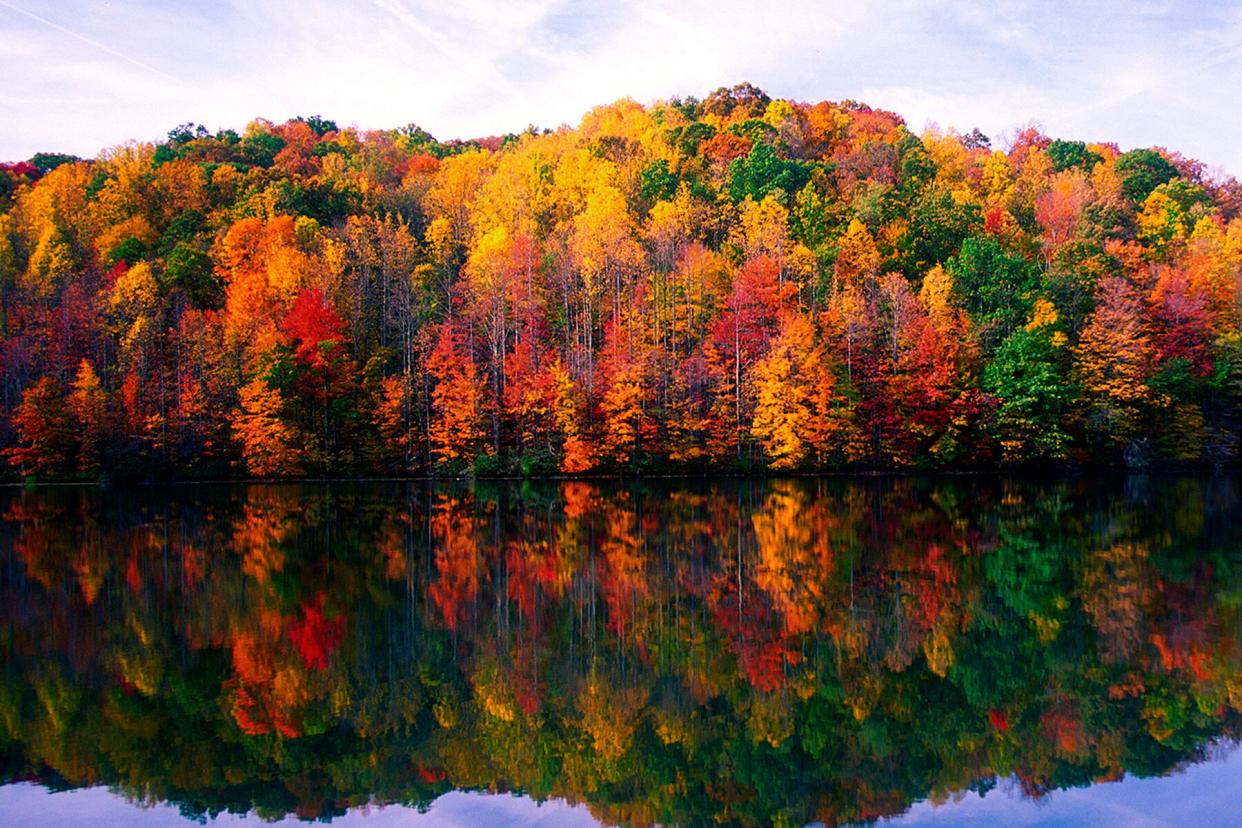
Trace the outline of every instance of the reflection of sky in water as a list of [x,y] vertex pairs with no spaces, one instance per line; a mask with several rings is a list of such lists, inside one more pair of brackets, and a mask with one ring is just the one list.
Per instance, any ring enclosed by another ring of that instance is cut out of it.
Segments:
[[[1169,826],[1242,825],[1242,752],[1233,751],[1222,759],[1190,767],[1180,774],[1150,779],[1127,778],[1121,782],[1055,792],[1039,801],[1026,800],[1011,786],[1002,785],[984,798],[972,793],[939,806],[919,802],[904,816],[880,822],[884,825],[950,826],[969,825],[1007,825],[1037,828],[1128,826],[1150,828]],[[425,814],[398,805],[353,812],[330,824],[368,828],[405,825],[433,828],[493,825],[557,828],[596,825],[586,807],[553,800],[539,805],[526,797],[452,792],[437,799]],[[0,824],[36,828],[56,826],[172,826],[188,824],[172,806],[162,805],[142,809],[101,788],[49,794],[45,789],[28,783],[0,787]],[[285,826],[308,825],[292,817],[271,823],[224,814],[208,824],[223,826],[246,824]]]
[[[365,828],[384,828],[398,825],[422,828],[450,828],[456,826],[504,825],[519,828],[568,828],[597,825],[584,805],[572,806],[562,801],[550,801],[539,804],[525,797],[456,792],[450,792],[435,801],[427,813],[420,814],[414,809],[397,806],[359,810],[332,821],[332,826],[361,826]],[[101,787],[51,794],[42,788],[28,783],[0,787],[0,824],[37,828],[50,828],[64,826],[108,826],[123,825],[129,828],[188,825],[189,821],[180,816],[174,806],[162,805],[146,808],[134,805]],[[292,817],[272,822],[223,814],[207,824],[214,826],[249,824],[265,826],[305,826],[314,824]]]
[[972,793],[938,807],[927,802],[916,803],[903,817],[881,821],[882,825],[952,826],[971,825],[1007,825],[1028,828],[1056,828],[1072,826],[1087,828],[1190,826],[1242,826],[1242,753],[1234,751],[1219,760],[1189,767],[1184,772],[1160,778],[1127,778],[1117,783],[1095,785],[1089,788],[1055,791],[1040,801],[1023,799],[1018,791],[1002,786],[983,797]]

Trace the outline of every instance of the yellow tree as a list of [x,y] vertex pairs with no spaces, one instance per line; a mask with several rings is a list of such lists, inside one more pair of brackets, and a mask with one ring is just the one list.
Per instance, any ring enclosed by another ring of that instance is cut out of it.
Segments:
[[0,285],[9,285],[15,281],[18,271],[18,259],[13,240],[13,220],[11,214],[0,214]]
[[575,385],[571,377],[558,360],[554,360],[549,366],[553,419],[563,441],[562,455],[559,467],[561,471],[572,474],[588,471],[594,464],[593,448],[583,434],[581,410]]
[[24,249],[30,252],[24,272],[19,275],[18,285],[38,297],[47,297],[53,294],[65,278],[72,273],[76,263],[76,254],[86,249],[96,232],[92,219],[92,211],[86,197],[87,186],[93,174],[91,167],[83,162],[61,165],[43,177],[33,186],[22,190],[12,211],[13,227]]
[[704,208],[690,196],[688,188],[682,186],[672,200],[662,200],[655,203],[649,212],[643,233],[653,249],[655,269],[659,272],[666,272],[672,269],[680,252],[695,236],[703,220]]
[[650,210],[643,233],[652,250],[650,282],[652,297],[652,313],[653,341],[676,353],[678,329],[684,329],[693,311],[692,304],[697,304],[696,290],[701,295],[702,284],[692,284],[686,280],[688,262],[701,261],[706,250],[701,244],[692,241],[702,220],[703,207],[690,198],[687,188],[682,187],[673,200],[658,201]]
[[41,232],[34,250],[30,257],[26,271],[20,284],[36,296],[41,297],[49,297],[74,270],[74,260],[71,248],[63,231],[53,225],[48,225]]
[[1075,351],[1075,372],[1087,410],[1088,424],[1096,434],[1109,442],[1128,447],[1138,435],[1143,410],[1151,395],[1151,389],[1146,383],[1154,356],[1153,346],[1145,322],[1142,298],[1130,283],[1121,277],[1109,277],[1101,282],[1097,306],[1082,334]]
[[[235,349],[244,360],[243,367],[252,369],[259,358],[280,342],[279,326],[292,302],[305,288],[323,279],[324,267],[322,261],[304,250],[314,232],[303,232],[303,239],[298,236],[299,225],[289,216],[278,216],[268,221],[256,218],[247,218],[236,221],[215,245],[214,256],[226,285],[223,317],[226,343]],[[314,222],[302,222],[300,226],[304,231],[313,231]]]
[[239,389],[239,408],[230,419],[235,438],[241,445],[248,474],[259,476],[282,476],[300,474],[304,440],[296,429],[282,418],[283,398],[278,389],[271,388],[263,378],[257,377]]
[[752,372],[756,397],[755,411],[751,429],[751,434],[759,440],[774,469],[786,469],[796,467],[803,461],[809,450],[802,427],[810,418],[810,403],[808,390],[795,373],[808,344],[794,338],[814,335],[808,324],[804,326],[795,323],[785,325],[768,354],[755,365]]
[[210,199],[207,188],[207,174],[203,165],[186,159],[176,159],[160,164],[154,171],[152,202],[160,220],[167,222],[188,211],[208,212],[210,208]]
[[407,374],[399,374],[381,379],[372,419],[379,434],[382,450],[399,471],[406,471],[411,464],[413,444],[410,427],[413,399],[412,389]]
[[643,405],[643,365],[645,353],[642,326],[634,323],[631,311],[624,319],[616,318],[609,325],[606,334],[606,343],[599,360],[600,378],[598,385],[603,389],[599,410],[602,420],[601,450],[608,459],[621,464],[628,463],[641,444],[646,421]]
[[107,297],[108,306],[114,329],[120,340],[124,366],[130,370],[135,369],[141,361],[142,356],[154,335],[154,319],[159,307],[159,288],[150,266],[144,262],[140,262],[119,275]]
[[79,437],[78,468],[84,472],[94,472],[99,469],[100,447],[106,432],[106,414],[107,396],[102,387],[99,377],[89,362],[82,359],[69,395],[69,405],[76,421]]
[[785,261],[790,245],[788,226],[789,211],[770,193],[758,203],[748,196],[741,206],[739,236],[738,241],[748,259],[766,255],[775,261],[783,276],[786,265]]
[[1195,288],[1202,291],[1209,297],[1214,316],[1217,322],[1217,333],[1226,335],[1237,330],[1240,309],[1236,300],[1238,289],[1236,274],[1242,271],[1242,222],[1236,219],[1227,226],[1217,217],[1207,217],[1198,221],[1188,241],[1186,250],[1181,259]]
[[998,150],[992,152],[983,165],[981,180],[979,186],[983,196],[985,206],[990,209],[1008,210],[1014,191],[1014,170],[1008,156]]
[[492,419],[494,448],[499,450],[500,436],[499,407],[505,396],[506,378],[506,353],[518,315],[531,318],[536,290],[537,251],[529,236],[512,237],[504,226],[497,226],[487,232],[475,242],[464,270],[468,294],[468,313],[482,330],[488,345],[488,359],[492,383],[493,415]]
[[471,151],[452,156],[443,160],[437,168],[434,183],[424,198],[423,207],[432,220],[442,219],[447,225],[447,239],[455,249],[462,249],[472,236],[472,209],[482,186],[490,172],[492,165],[490,153],[482,151]]
[[773,469],[787,469],[797,467],[812,456],[821,463],[831,458],[853,460],[859,455],[861,444],[850,414],[848,400],[841,392],[836,374],[828,364],[825,347],[817,342],[813,325],[802,315],[790,312],[782,321],[781,331],[767,354],[752,369],[756,398],[756,405],[751,431],[763,447]]
[[130,143],[107,149],[95,163],[96,170],[103,173],[103,184],[93,199],[92,212],[100,224],[113,225],[138,215],[150,208],[152,171],[151,166],[156,147],[149,144]]
[[880,265],[880,255],[874,239],[865,226],[856,217],[850,223],[838,244],[838,250],[834,265],[834,285],[836,290],[846,290],[850,288],[861,288],[878,273]]
[[509,149],[495,158],[495,171],[485,179],[470,203],[470,221],[476,238],[498,227],[505,228],[511,236],[525,235],[537,236],[549,220],[549,214],[554,205],[550,197],[551,185],[546,174],[548,143],[547,137],[524,136],[519,146]]
[[622,289],[628,279],[643,263],[643,253],[634,238],[634,227],[623,195],[615,186],[602,186],[590,193],[586,202],[586,208],[575,218],[572,243],[588,301],[602,294],[605,289],[609,290],[613,303],[613,316],[619,314]]

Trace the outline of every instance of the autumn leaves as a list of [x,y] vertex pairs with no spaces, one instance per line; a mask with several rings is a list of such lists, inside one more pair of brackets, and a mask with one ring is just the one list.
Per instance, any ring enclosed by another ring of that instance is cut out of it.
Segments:
[[[468,142],[440,142],[415,127],[365,134],[323,121],[253,122],[242,135],[178,129],[160,146],[128,145],[88,162],[4,166],[0,205],[0,444],[16,473],[43,478],[100,475],[536,474],[662,470],[804,470],[1068,463],[1228,463],[1240,443],[1242,234],[1236,185],[1173,153],[1055,139],[1025,129],[1001,152],[980,134],[911,133],[897,116],[850,102],[799,104],[745,86],[644,106],[626,100],[591,111],[577,128]],[[95,376],[88,407],[70,400],[85,369]]]

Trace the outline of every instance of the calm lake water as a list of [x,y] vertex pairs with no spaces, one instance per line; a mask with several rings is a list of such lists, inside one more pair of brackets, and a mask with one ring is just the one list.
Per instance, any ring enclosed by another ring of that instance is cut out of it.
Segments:
[[348,825],[820,823],[1084,825],[1238,823],[1242,764],[1232,749],[1242,731],[1242,484],[1232,477],[1028,480],[961,478],[180,486],[140,490],[0,489],[0,812],[0,824],[178,825],[187,820],[332,819]]

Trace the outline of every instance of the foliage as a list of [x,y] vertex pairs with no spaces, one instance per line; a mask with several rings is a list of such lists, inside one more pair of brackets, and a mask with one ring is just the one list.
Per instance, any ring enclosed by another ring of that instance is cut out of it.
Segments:
[[[899,814],[916,802],[1014,779],[1025,797],[1133,776],[1174,774],[1242,735],[1238,487],[1225,477],[1033,480],[973,477],[645,482],[532,481],[314,484],[0,491],[0,744],[4,783],[21,780],[59,789],[105,785],[141,803],[170,802],[188,817],[207,819],[223,812],[327,820],[349,809],[396,804],[424,806],[448,790],[513,790],[585,803],[608,824],[854,824]],[[796,318],[780,336],[797,342]]]
[[[315,115],[216,132],[182,123],[160,144],[125,144],[89,161],[47,154],[0,167],[0,441],[8,475],[164,478],[242,473],[332,475],[474,473],[481,475],[771,468],[783,471],[1020,463],[1233,463],[1242,444],[1242,421],[1231,406],[1241,314],[1242,221],[1230,194],[1238,188],[1174,153],[1058,139],[1027,128],[1002,150],[978,132],[914,135],[898,116],[851,101],[800,104],[744,84],[644,107],[628,100],[593,109],[576,129],[444,142],[416,126],[367,133]],[[89,445],[60,437],[62,422],[77,424],[70,392],[84,359],[98,381]]]

